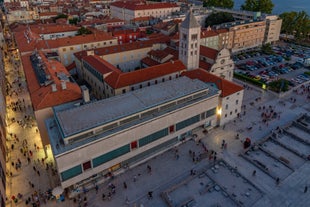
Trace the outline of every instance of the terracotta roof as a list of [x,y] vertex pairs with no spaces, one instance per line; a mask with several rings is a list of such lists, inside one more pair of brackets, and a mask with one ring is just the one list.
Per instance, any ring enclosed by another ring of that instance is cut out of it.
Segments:
[[39,34],[45,34],[58,33],[63,32],[78,31],[79,27],[67,24],[34,24],[36,25],[31,25],[29,26],[31,31],[34,33]]
[[170,54],[166,51],[162,50],[152,50],[148,52],[148,55],[151,57],[155,57],[153,58],[161,60],[163,59],[169,55]]
[[166,47],[163,51],[170,54],[174,56],[173,58],[174,60],[178,59],[179,54],[178,51],[170,47]]
[[204,46],[201,45],[200,48],[200,55],[203,56],[207,57],[213,60],[215,60],[217,56],[219,51],[215,50],[215,49]]
[[67,70],[70,71],[76,68],[76,64],[77,63],[73,62],[67,66],[66,67]]
[[114,66],[108,62],[100,58],[99,56],[95,55],[91,55],[84,57],[81,59],[89,64],[100,73],[103,75],[106,74],[110,73],[114,71],[114,72],[121,73],[121,71]]
[[186,69],[185,65],[179,60],[175,61],[173,61],[162,64],[147,68],[130,72],[124,73],[118,73],[114,72],[107,76],[105,80],[105,82],[113,88],[116,89],[132,85],[164,76],[168,74],[174,73],[179,71],[180,72]]
[[199,63],[199,67],[207,71],[211,71],[210,70],[212,66],[211,64],[206,62],[202,60],[200,60]]
[[57,16],[58,14],[58,12],[43,12],[39,13],[40,18],[42,16]]
[[140,31],[140,29],[135,29],[137,30],[131,29],[121,29],[117,30],[113,30],[112,34],[114,35],[112,36],[124,34],[139,33]]
[[[17,28],[14,32],[15,39],[18,47],[21,52],[33,51],[35,49],[47,49],[63,47],[64,46],[77,45],[85,43],[88,43],[115,39],[109,34],[104,32],[100,32],[92,34],[75,36],[71,37],[67,37],[51,40],[53,39],[47,40],[43,40],[39,39],[38,34],[31,31],[32,30],[26,30],[25,32],[25,26],[23,26],[24,30],[19,31],[20,29],[21,28]],[[27,43],[27,39],[25,34],[26,32],[29,40],[30,37],[30,39],[29,43]]]
[[158,65],[161,63],[157,61],[152,59],[153,58],[147,57],[146,57],[142,59],[141,62],[149,67],[156,66],[154,65]]
[[216,36],[218,36],[218,33],[215,31],[211,29],[202,29],[201,32],[201,38],[211,37]]
[[219,33],[226,33],[230,30],[223,28],[219,29],[217,29],[216,32]]
[[31,63],[30,56],[32,54],[29,54],[22,56],[22,62],[24,70],[28,85],[30,96],[34,110],[38,110],[46,108],[51,107],[65,103],[80,99],[82,98],[80,87],[76,83],[70,82],[66,82],[66,89],[62,89],[61,85],[61,81],[59,79],[56,75],[56,73],[63,73],[69,76],[69,74],[65,67],[59,62],[51,60],[47,60],[43,53],[40,53],[41,58],[47,67],[46,72],[51,76],[51,80],[56,84],[57,90],[56,92],[52,92],[52,88],[51,85],[44,86],[40,86],[39,82],[37,78]]
[[[158,39],[154,39],[145,41],[141,41],[129,43],[107,47],[97,48],[98,49],[88,50],[90,51],[94,51],[94,54],[101,56],[110,54],[117,53],[134,50],[150,47],[152,47],[153,44],[157,43],[166,42],[166,37],[165,39],[161,38],[156,38]],[[84,50],[73,54],[76,56],[79,59],[87,55],[87,51]]]
[[243,90],[243,87],[235,83],[222,78],[212,74],[202,69],[196,69],[194,70],[186,71],[182,73],[182,76],[186,76],[192,79],[198,79],[204,82],[214,83],[222,92],[221,95],[221,97],[225,97]]
[[144,1],[130,1],[126,0],[128,1],[119,1],[111,3],[110,6],[113,6],[130,10],[144,10],[159,9],[168,8],[179,7],[177,4],[173,3],[166,3],[162,2],[160,3],[147,3]]
[[137,17],[131,20],[132,21],[148,21],[154,18],[151,16],[144,16],[142,17]]

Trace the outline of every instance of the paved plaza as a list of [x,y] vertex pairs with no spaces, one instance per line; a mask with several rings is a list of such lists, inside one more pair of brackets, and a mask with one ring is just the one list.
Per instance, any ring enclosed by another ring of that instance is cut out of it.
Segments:
[[[144,163],[134,166],[130,166],[112,179],[99,184],[96,192],[95,185],[86,187],[86,192],[80,192],[80,199],[67,199],[63,202],[43,199],[46,191],[59,185],[59,181],[50,149],[43,149],[35,122],[25,81],[22,72],[17,79],[16,74],[20,69],[14,62],[6,62],[7,77],[12,86],[11,91],[17,91],[7,98],[8,102],[8,116],[11,121],[8,127],[8,143],[9,148],[7,162],[7,206],[17,207],[32,206],[26,203],[27,198],[38,197],[42,206],[51,207],[58,206],[75,207],[87,205],[93,207],[107,206],[111,207],[132,206],[140,207],[191,206],[237,206],[272,207],[294,206],[303,207],[310,206],[310,191],[304,193],[305,186],[310,186],[310,162],[307,158],[310,153],[310,121],[306,118],[295,121],[303,114],[310,113],[310,103],[306,93],[301,93],[302,88],[298,89],[298,94],[294,92],[282,98],[278,98],[275,94],[246,86],[242,113],[240,117],[224,126],[219,127],[206,134],[201,130],[197,131],[195,140],[190,137],[184,142],[165,152],[154,156]],[[250,137],[253,147],[244,149],[244,141]],[[14,203],[12,196],[17,197],[19,192],[23,196]],[[115,186],[115,192],[109,197],[111,186]],[[14,111],[14,103],[21,107]],[[16,167],[16,163],[21,163],[21,167]],[[223,139],[226,144],[222,147]],[[104,193],[105,199],[101,199]],[[28,153],[23,152],[28,149]]]

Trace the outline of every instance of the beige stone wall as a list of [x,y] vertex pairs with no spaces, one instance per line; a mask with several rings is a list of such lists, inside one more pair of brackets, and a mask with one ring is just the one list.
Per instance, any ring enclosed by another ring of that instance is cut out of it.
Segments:
[[262,22],[256,22],[245,24],[235,26],[230,28],[230,31],[233,31],[234,36],[233,37],[233,45],[232,49],[234,52],[237,51],[246,49],[251,48],[262,45],[263,43],[265,32],[266,25],[264,21],[260,21]]
[[34,112],[35,118],[37,121],[38,127],[40,134],[40,135],[43,145],[44,146],[49,144],[49,139],[47,131],[45,124],[45,120],[48,118],[53,117],[53,111],[51,107],[43,109],[35,111]]
[[83,44],[73,45],[61,47],[59,47],[57,52],[58,52],[60,59],[61,63],[65,66],[67,66],[73,62],[74,58],[73,54],[80,51],[85,50],[103,47],[106,47],[116,45],[118,44],[117,39],[112,39],[110,40],[109,40],[94,42]]
[[231,58],[231,54],[229,50],[227,49],[222,49],[218,54],[217,58],[211,68],[210,72],[214,74],[227,80],[232,81],[233,75],[234,66],[235,66],[234,62]]
[[223,110],[222,111],[220,118],[220,122],[219,125],[222,125],[236,118],[238,114],[239,113],[241,112],[241,108],[243,100],[243,95],[244,91],[243,90],[229,96],[221,98],[220,105],[219,107]]

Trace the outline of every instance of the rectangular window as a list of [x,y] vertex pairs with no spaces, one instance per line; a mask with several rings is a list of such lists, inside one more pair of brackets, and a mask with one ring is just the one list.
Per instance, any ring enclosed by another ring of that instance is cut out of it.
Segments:
[[197,115],[195,116],[180,122],[176,124],[176,131],[177,131],[191,125],[200,121],[200,115]]
[[197,40],[198,36],[197,34],[193,34],[191,37],[192,40]]
[[216,108],[215,108],[208,110],[206,113],[206,118],[211,117],[209,116],[215,115],[216,111]]
[[201,113],[200,117],[201,115],[200,119],[202,120],[206,118],[205,113]]
[[140,139],[139,142],[139,147],[145,146],[146,145],[150,143],[159,139],[168,135],[168,128],[164,128],[166,129],[161,130],[147,136]]
[[88,162],[83,163],[83,171],[85,171],[89,169],[91,169],[91,161],[86,161]]
[[62,181],[65,181],[78,175],[82,173],[82,169],[81,165],[78,165],[74,167],[67,170],[63,172],[61,172],[61,175]]
[[96,167],[107,162],[123,155],[129,152],[130,152],[130,145],[128,144],[129,145],[125,145],[119,148],[109,152],[97,157],[92,160],[93,164],[93,167]]

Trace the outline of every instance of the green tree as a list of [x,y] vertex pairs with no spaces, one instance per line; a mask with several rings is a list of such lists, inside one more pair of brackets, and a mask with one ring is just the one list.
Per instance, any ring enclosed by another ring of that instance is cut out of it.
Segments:
[[270,89],[276,92],[284,92],[288,90],[288,81],[285,79],[280,79],[275,81],[274,81],[270,83],[269,84],[269,89]]
[[268,54],[273,54],[273,51],[270,43],[269,43],[262,45],[262,49],[261,47],[263,53]]
[[217,13],[213,13],[206,18],[205,23],[205,27],[216,25],[228,22],[230,22],[234,21],[234,19],[232,15],[228,13],[223,12],[219,12]]
[[279,15],[282,20],[282,23],[281,32],[287,35],[293,35],[298,39],[302,39],[309,38],[310,30],[310,19],[308,14],[304,11],[297,12],[293,11],[291,12],[285,12]]
[[57,19],[63,18],[67,19],[68,15],[64,14],[58,14],[54,19],[55,22]]
[[229,8],[233,8],[234,4],[234,1],[232,0],[204,0],[203,2],[203,6],[206,7],[216,7]]
[[253,11],[257,12],[258,11],[269,14],[271,14],[273,9],[274,5],[272,2],[272,0],[246,0],[244,4],[242,5],[241,6],[241,10]]
[[77,32],[76,36],[86,34],[92,34],[92,32],[88,29],[84,27],[81,27]]
[[78,25],[76,24],[80,21],[79,20],[78,18],[71,18],[73,19],[69,19],[69,24],[71,24]]

